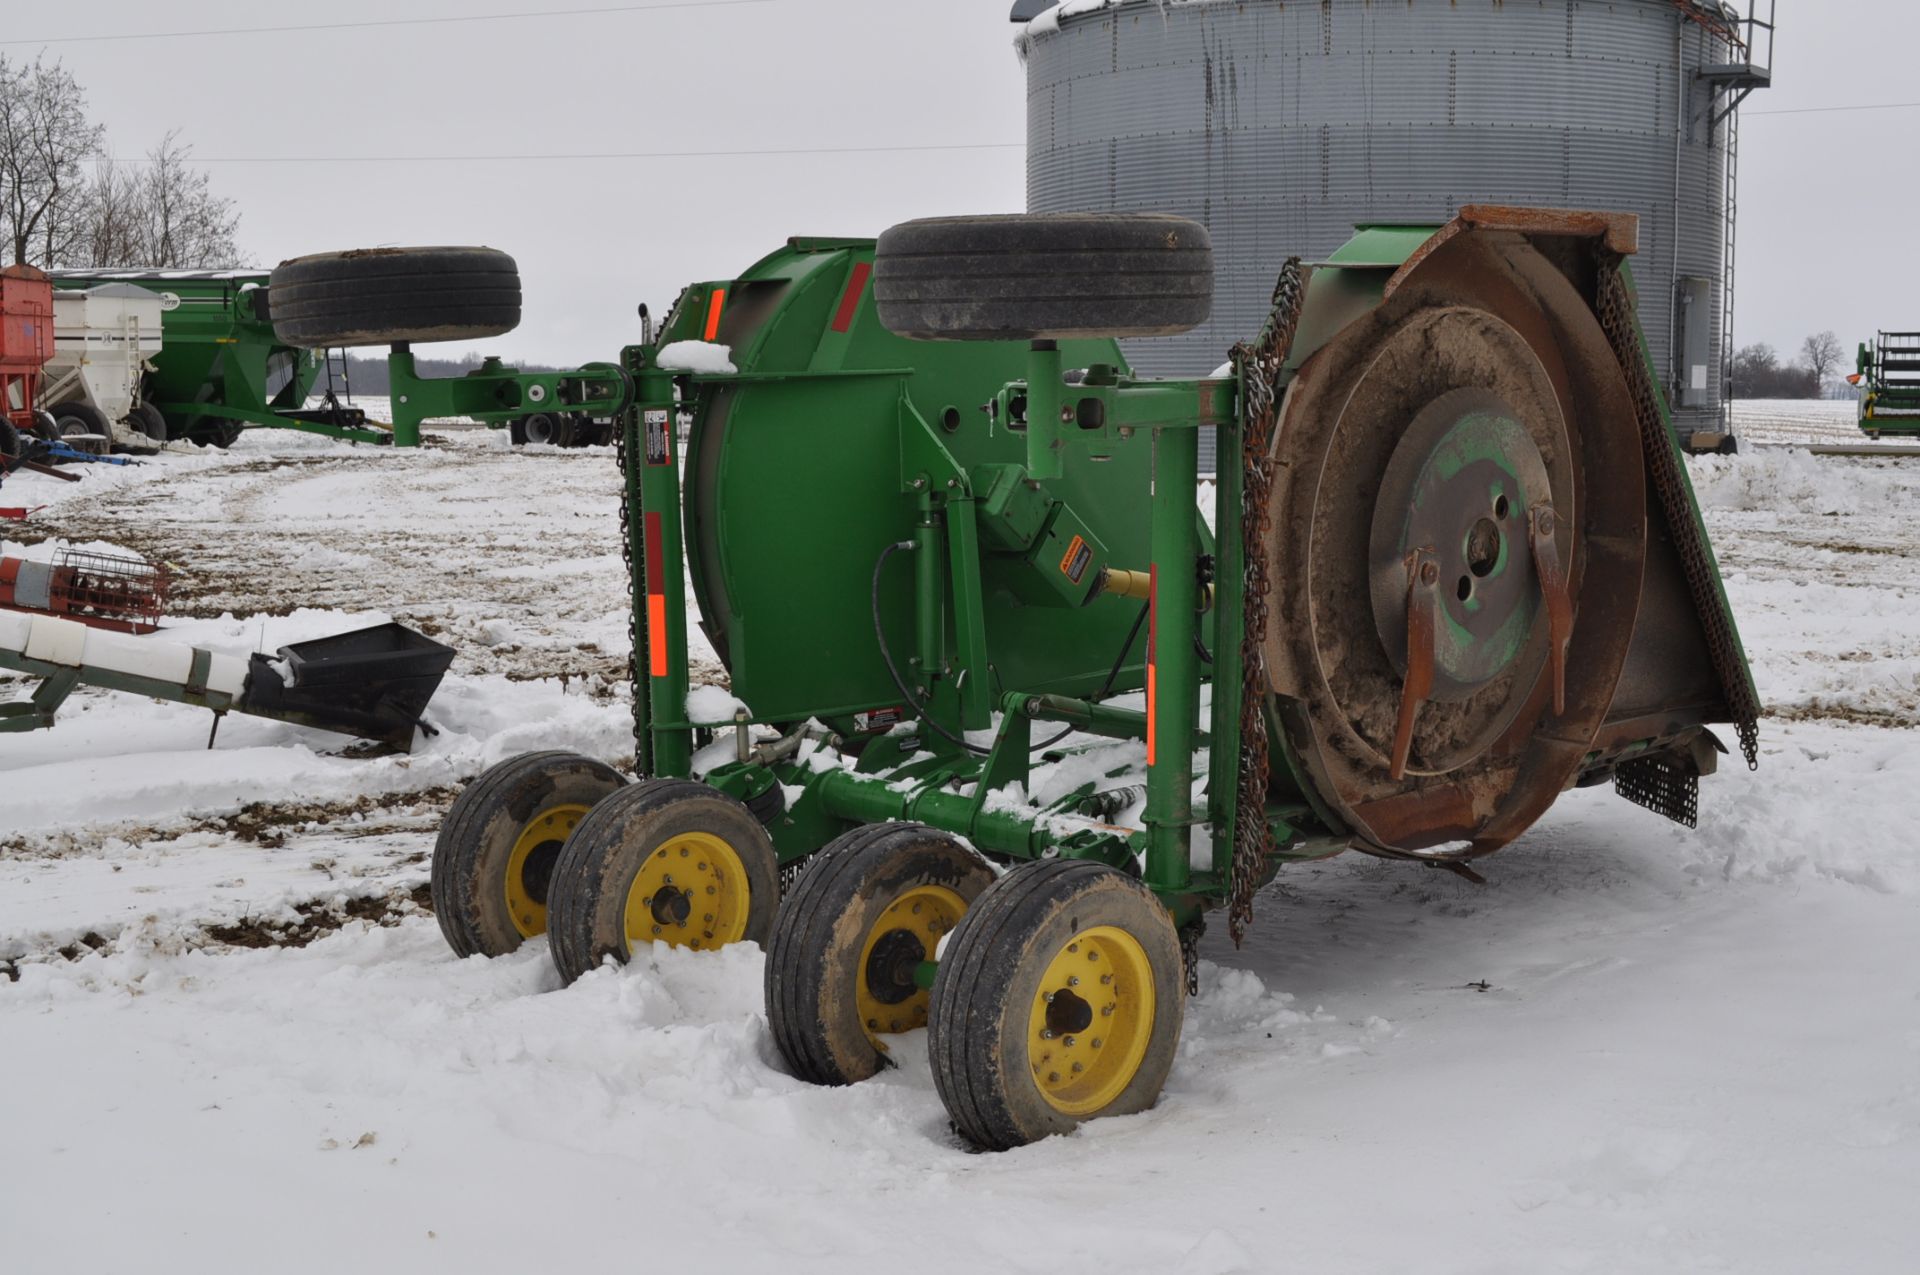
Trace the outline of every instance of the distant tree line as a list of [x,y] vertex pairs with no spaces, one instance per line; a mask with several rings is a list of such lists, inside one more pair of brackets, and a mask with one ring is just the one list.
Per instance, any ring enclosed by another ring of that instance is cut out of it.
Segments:
[[1828,331],[1806,337],[1793,361],[1785,361],[1770,344],[1757,343],[1741,348],[1735,353],[1731,370],[1735,398],[1743,399],[1812,399],[1824,397],[1827,389],[1836,383],[1843,369],[1844,349],[1835,332]]
[[14,263],[51,267],[231,268],[245,264],[237,242],[240,217],[231,200],[213,193],[208,174],[190,164],[191,148],[170,131],[142,160],[122,165],[107,151],[104,127],[88,118],[84,89],[57,60],[14,61],[0,51],[0,238]]
[[[332,385],[336,394],[383,397],[390,395],[390,383],[385,353],[378,354],[335,356],[331,364]],[[484,357],[475,352],[459,356],[435,358],[415,355],[416,373],[424,377],[445,377],[462,375],[480,366]],[[520,362],[508,359],[509,365],[526,372],[548,372],[561,370],[552,365]],[[327,373],[323,371],[315,383],[314,392],[323,393],[328,385]]]

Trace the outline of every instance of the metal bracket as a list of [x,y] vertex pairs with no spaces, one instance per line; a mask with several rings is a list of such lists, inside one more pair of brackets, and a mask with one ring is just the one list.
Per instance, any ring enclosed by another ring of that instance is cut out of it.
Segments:
[[1573,613],[1565,571],[1559,557],[1555,535],[1555,516],[1552,507],[1543,505],[1529,511],[1529,533],[1531,552],[1547,611],[1549,626],[1549,655],[1555,714],[1564,714],[1565,708],[1566,655],[1573,624]]
[[1433,692],[1435,669],[1435,646],[1437,633],[1439,564],[1437,555],[1432,549],[1417,548],[1407,554],[1407,648],[1406,669],[1390,765],[1390,778],[1397,782],[1405,778],[1415,725],[1420,708]]

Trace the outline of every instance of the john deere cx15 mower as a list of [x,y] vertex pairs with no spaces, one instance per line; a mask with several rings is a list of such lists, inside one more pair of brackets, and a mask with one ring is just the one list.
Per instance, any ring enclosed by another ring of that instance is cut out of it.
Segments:
[[[1169,216],[1021,216],[914,221],[871,241],[796,240],[735,280],[689,287],[660,332],[624,353],[635,401],[622,420],[626,542],[632,561],[637,782],[577,754],[540,752],[501,763],[460,794],[436,845],[432,888],[442,930],[457,953],[501,954],[544,931],[565,980],[657,942],[701,950],[747,939],[766,945],[766,1011],[777,1048],[795,1075],[827,1085],[857,1082],[882,1068],[893,1036],[925,1026],[935,1082],[958,1131],[1000,1149],[1153,1104],[1172,1064],[1204,917],[1223,907],[1237,939],[1263,886],[1286,864],[1351,850],[1461,871],[1521,835],[1566,789],[1612,781],[1627,798],[1690,825],[1698,782],[1723,750],[1708,725],[1733,722],[1747,763],[1756,761],[1756,693],[1634,315],[1632,217],[1477,206],[1442,228],[1365,227],[1325,265],[1283,271],[1266,327],[1232,352],[1232,374],[1197,380],[1135,380],[1112,339],[1181,331],[1209,313],[1214,268],[1204,228]],[[742,705],[727,721],[689,720],[687,583]],[[659,365],[667,344],[705,337],[730,348],[733,373],[676,373]],[[1209,529],[1195,507],[1199,431],[1217,431],[1222,458]],[[1028,799],[1038,768],[1077,760],[1087,780],[1043,807]]]

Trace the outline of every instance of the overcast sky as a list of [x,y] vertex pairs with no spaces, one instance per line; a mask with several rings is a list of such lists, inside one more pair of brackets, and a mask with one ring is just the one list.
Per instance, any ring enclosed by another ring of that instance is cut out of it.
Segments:
[[[1024,74],[1012,49],[1007,0],[755,0],[652,11],[562,15],[619,0],[334,0],[324,5],[263,0],[91,0],[85,7],[0,0],[0,46],[14,58],[46,49],[77,74],[118,155],[135,158],[175,126],[243,211],[242,246],[263,266],[305,252],[383,244],[482,243],[513,252],[521,265],[527,301],[521,330],[489,344],[495,351],[564,364],[609,358],[636,333],[635,302],[666,306],[685,282],[734,275],[791,234],[869,235],[910,216],[1024,207]],[[1743,135],[1738,338],[1793,349],[1807,332],[1831,327],[1850,345],[1880,327],[1920,327],[1920,264],[1898,253],[1917,180],[1907,169],[1920,110],[1768,115],[1762,112],[1920,100],[1909,65],[1920,44],[1920,7],[1909,0],[1781,0],[1775,88],[1751,97]],[[169,38],[64,41],[57,38],[528,12],[541,16],[479,22]],[[535,158],[600,153],[807,148],[951,147],[860,153],[595,160]],[[344,157],[343,162],[211,162],[277,156]],[[494,154],[513,160],[416,158]]]

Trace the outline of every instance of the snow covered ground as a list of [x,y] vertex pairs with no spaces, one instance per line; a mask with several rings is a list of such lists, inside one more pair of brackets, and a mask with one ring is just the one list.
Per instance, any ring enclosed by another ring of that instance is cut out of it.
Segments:
[[1485,864],[1489,885],[1354,857],[1288,872],[1264,893],[1245,949],[1216,936],[1166,1097],[1154,1111],[1004,1155],[971,1155],[951,1137],[918,1044],[902,1042],[899,1068],[852,1090],[814,1090],[781,1073],[761,1016],[759,951],[661,952],[561,990],[539,943],[504,961],[453,960],[423,905],[433,830],[456,785],[495,758],[532,747],[571,746],[617,762],[629,753],[615,471],[608,450],[511,452],[499,433],[465,432],[411,455],[282,435],[59,484],[22,476],[7,503],[53,503],[2,548],[49,554],[59,539],[133,548],[178,564],[176,637],[241,653],[394,616],[452,642],[461,654],[431,714],[442,733],[408,758],[355,759],[330,735],[234,719],[207,751],[205,713],[82,692],[54,731],[0,739],[0,1270],[194,1271],[250,1260],[286,1270],[488,1271],[596,1263],[825,1272],[890,1260],[921,1270],[1175,1272],[1910,1271],[1920,1264],[1920,1228],[1907,1212],[1920,1168],[1920,860],[1909,820],[1920,761],[1920,466],[1766,448],[1692,462],[1767,705],[1762,770],[1731,769],[1702,786],[1701,830],[1689,834],[1601,790],[1570,794],[1531,835]]

